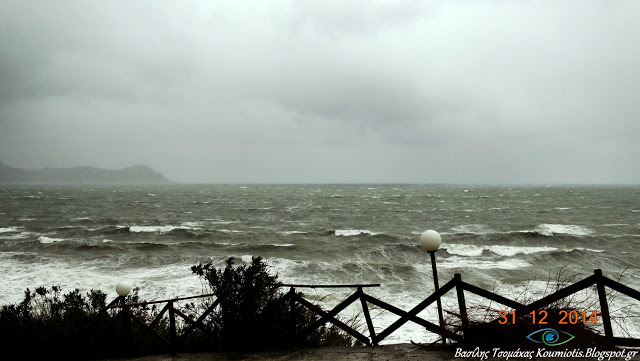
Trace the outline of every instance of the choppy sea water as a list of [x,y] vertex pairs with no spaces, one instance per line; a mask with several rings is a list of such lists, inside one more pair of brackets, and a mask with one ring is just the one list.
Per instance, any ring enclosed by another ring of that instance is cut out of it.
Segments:
[[[67,288],[101,289],[115,296],[115,283],[127,279],[139,288],[144,299],[157,299],[198,294],[207,291],[189,267],[212,259],[220,264],[231,255],[246,263],[253,256],[263,256],[282,282],[312,284],[381,283],[381,287],[365,291],[407,311],[434,291],[428,254],[419,248],[419,235],[431,228],[441,233],[443,243],[436,257],[441,286],[459,272],[463,280],[514,299],[523,290],[542,293],[549,275],[563,269],[584,279],[599,267],[609,277],[640,290],[640,187],[556,186],[362,185],[187,185],[131,186],[4,186],[0,190],[0,305],[21,301],[24,289],[58,284]],[[387,342],[427,341],[434,338],[419,327],[408,325],[395,332]],[[618,311],[632,316],[628,330],[638,336],[640,305],[618,296]],[[308,296],[322,298],[329,306],[342,300],[348,293],[334,290],[308,290]],[[373,311],[375,325],[380,329],[396,320],[394,315]],[[434,306],[419,315],[431,320],[438,319]],[[444,304],[455,310],[455,299],[451,296]]]

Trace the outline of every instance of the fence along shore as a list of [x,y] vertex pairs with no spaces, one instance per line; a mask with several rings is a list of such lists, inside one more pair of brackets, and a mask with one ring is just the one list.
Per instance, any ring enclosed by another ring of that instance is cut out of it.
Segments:
[[[282,283],[279,287],[286,287],[290,290],[275,302],[280,303],[289,302],[291,311],[295,313],[295,304],[301,304],[320,318],[301,331],[301,335],[310,333],[327,323],[331,323],[367,346],[377,346],[382,341],[407,322],[412,322],[441,337],[443,343],[448,339],[459,342],[465,341],[466,331],[469,327],[468,311],[465,298],[467,292],[505,306],[513,310],[514,320],[595,285],[598,295],[605,338],[614,345],[640,347],[640,338],[616,337],[613,332],[606,289],[609,288],[640,302],[640,292],[604,276],[601,269],[596,269],[592,275],[526,305],[463,281],[461,274],[456,273],[453,278],[410,310],[405,311],[364,292],[366,288],[380,287],[380,284],[342,284],[338,285],[316,284],[290,284]],[[169,351],[177,351],[186,338],[197,328],[203,332],[212,332],[203,323],[206,317],[218,307],[222,306],[217,299],[195,319],[173,306],[175,302],[216,296],[213,293],[193,296],[128,304],[124,304],[125,296],[118,296],[103,310],[120,309],[117,318],[122,318],[128,345],[132,348],[147,337],[152,336],[165,345]],[[460,318],[461,327],[458,333],[448,330],[444,325],[432,323],[418,316],[419,313],[455,288],[459,312],[456,316]],[[330,310],[326,311],[300,295],[296,290],[303,288],[352,288],[354,292]],[[337,315],[352,304],[359,302],[367,325],[368,336],[339,320]],[[370,312],[370,304],[401,317],[377,334]],[[165,305],[155,318],[147,324],[132,312],[132,308],[165,303]],[[169,319],[170,338],[166,339],[153,329],[167,314]],[[179,333],[176,326],[176,317],[180,317],[187,327]],[[135,340],[133,334],[134,323],[143,329],[142,335]]]

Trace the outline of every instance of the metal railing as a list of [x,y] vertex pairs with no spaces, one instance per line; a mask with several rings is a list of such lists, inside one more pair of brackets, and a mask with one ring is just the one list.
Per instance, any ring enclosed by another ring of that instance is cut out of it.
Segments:
[[[456,341],[463,341],[469,325],[468,311],[465,298],[465,291],[514,309],[516,318],[521,318],[533,311],[541,309],[555,302],[595,285],[597,290],[604,329],[605,337],[615,345],[626,346],[640,346],[640,339],[614,336],[605,287],[610,288],[640,302],[640,292],[604,276],[598,268],[593,275],[528,304],[521,303],[462,281],[461,275],[457,274],[447,283],[410,310],[405,311],[364,292],[364,288],[379,287],[380,284],[316,285],[294,284],[281,284],[280,287],[289,287],[289,292],[275,302],[280,303],[289,303],[294,321],[297,303],[317,315],[318,319],[296,334],[300,337],[311,333],[327,323],[333,324],[366,345],[377,345],[406,323],[413,322],[442,337]],[[174,302],[215,296],[212,294],[128,304],[123,303],[125,297],[118,297],[106,309],[121,308],[118,317],[123,320],[131,346],[141,341],[151,334],[173,351],[197,328],[206,333],[213,332],[202,323],[209,314],[222,304],[217,299],[206,308],[202,314],[195,319],[189,316],[174,306]],[[460,328],[459,332],[448,330],[445,326],[437,325],[418,316],[419,313],[454,289],[459,307]],[[308,300],[295,290],[299,288],[356,288],[354,292],[330,310],[326,311]],[[359,301],[367,326],[368,336],[346,324],[337,317],[340,312]],[[401,317],[377,334],[370,313],[369,303]],[[135,315],[133,308],[160,303],[167,303],[153,320],[148,324]],[[169,340],[153,330],[154,326],[158,324],[166,313],[169,318]],[[137,339],[133,338],[133,321],[141,327],[143,332]],[[179,334],[176,325],[176,316],[180,317],[187,326]]]

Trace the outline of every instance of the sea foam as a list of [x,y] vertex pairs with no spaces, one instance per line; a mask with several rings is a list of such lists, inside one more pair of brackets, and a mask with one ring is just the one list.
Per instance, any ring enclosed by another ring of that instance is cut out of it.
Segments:
[[59,238],[52,238],[44,236],[40,236],[38,239],[39,242],[43,244],[49,244],[54,243],[61,242],[65,241],[65,239]]
[[20,232],[22,233],[17,233],[6,235],[0,235],[0,239],[9,240],[11,240],[24,239],[34,234],[31,232]]
[[299,234],[309,234],[309,232],[301,231],[280,231],[282,232],[277,232],[280,234],[288,236],[288,235]]
[[471,263],[468,257],[465,257],[452,256],[443,260],[438,263],[438,267],[447,269],[456,268],[468,268],[485,270],[492,269],[496,269],[511,270],[529,267],[532,264],[520,259],[512,259],[496,261],[474,259]]
[[486,250],[498,255],[507,257],[514,256],[518,254],[530,254],[535,253],[556,251],[558,248],[544,246],[538,247],[524,247],[512,246],[490,245],[478,245],[456,244],[446,244],[441,247],[446,250],[450,254],[464,256],[479,256]]
[[187,222],[183,222],[179,228],[184,229],[190,229],[197,230],[202,228],[203,224],[203,222],[193,221],[189,221]]
[[344,230],[335,230],[334,232],[335,236],[349,236],[368,235],[374,235],[379,234],[368,230],[361,230],[348,229]]
[[595,232],[590,229],[583,226],[576,225],[554,224],[542,224],[536,227],[536,231],[541,234],[547,236],[551,236],[555,234],[563,234],[580,236],[589,235]]
[[131,226],[129,227],[129,231],[135,233],[164,233],[169,232],[177,228],[177,227],[167,225],[165,226]]
[[18,232],[19,231],[23,228],[21,227],[9,226],[11,227],[0,227],[0,233]]

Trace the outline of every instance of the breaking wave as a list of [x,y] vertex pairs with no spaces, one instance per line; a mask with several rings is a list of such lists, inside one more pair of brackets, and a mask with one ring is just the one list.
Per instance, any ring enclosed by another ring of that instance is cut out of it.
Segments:
[[58,238],[52,238],[44,236],[40,236],[38,239],[39,242],[43,244],[49,244],[53,243],[64,242],[65,240],[66,239]]
[[132,226],[128,227],[129,231],[135,233],[164,233],[169,232],[179,227],[176,227],[167,225],[165,226]]
[[441,247],[451,255],[470,256],[481,256],[485,251],[493,253],[499,256],[504,256],[508,257],[520,254],[528,254],[544,252],[549,252],[557,250],[557,248],[544,246],[540,247],[528,247],[510,246],[490,245],[486,246],[482,245],[454,244],[445,244]]
[[376,235],[380,233],[376,233],[369,230],[362,230],[346,229],[344,230],[334,230],[329,232],[331,232],[336,236],[343,236],[347,237],[351,236],[368,235]]
[[594,231],[590,229],[583,226],[576,225],[554,224],[542,224],[537,226],[534,231],[544,236],[552,236],[558,234],[570,235],[575,236],[585,236],[594,233]]
[[23,228],[24,227],[19,227],[12,226],[8,227],[0,227],[0,233],[18,232],[22,230]]

